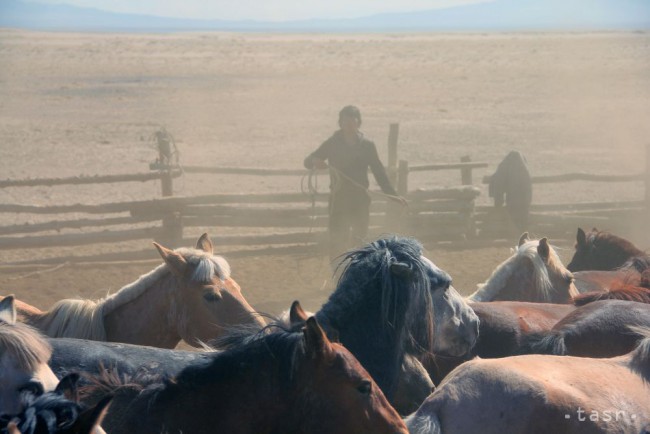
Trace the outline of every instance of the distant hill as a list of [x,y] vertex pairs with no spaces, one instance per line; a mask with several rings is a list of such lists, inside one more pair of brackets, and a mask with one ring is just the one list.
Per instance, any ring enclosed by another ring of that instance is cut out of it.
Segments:
[[48,5],[17,0],[0,0],[0,26],[5,27],[49,30],[144,31],[205,30],[256,31],[338,31],[342,32],[367,31],[449,31],[492,30],[635,30],[650,29],[650,0],[496,0],[492,2],[414,12],[378,14],[354,19],[320,20],[309,20],[278,22],[180,19],[141,15],[116,13],[90,8],[85,8],[67,5]]

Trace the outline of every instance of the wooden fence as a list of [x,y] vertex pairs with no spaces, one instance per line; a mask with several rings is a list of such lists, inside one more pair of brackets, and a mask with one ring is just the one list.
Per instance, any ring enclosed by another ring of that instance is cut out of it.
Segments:
[[[95,204],[49,205],[0,204],[0,212],[56,216],[50,221],[0,226],[0,250],[85,245],[99,243],[115,243],[134,240],[156,240],[172,247],[191,245],[199,232],[208,231],[219,247],[229,249],[228,256],[285,253],[319,252],[325,238],[328,196],[326,192],[311,194],[292,192],[265,194],[218,194],[195,196],[173,196],[173,180],[181,175],[206,174],[231,174],[236,176],[285,177],[305,176],[307,172],[303,170],[186,166],[182,168],[173,162],[162,140],[158,160],[152,164],[150,173],[64,178],[13,180],[0,181],[0,188],[13,187],[52,186],[131,182],[161,182],[162,197],[149,200]],[[488,206],[474,206],[481,189],[474,184],[473,170],[488,168],[488,163],[471,161],[469,156],[462,157],[459,163],[414,165],[397,158],[399,124],[392,124],[389,130],[387,171],[398,192],[409,200],[409,208],[405,209],[383,197],[375,198],[371,207],[371,233],[376,234],[384,232],[396,232],[415,236],[424,240],[455,241],[480,238],[489,239],[514,236],[504,214]],[[648,152],[648,170],[643,174],[628,176],[603,176],[580,174],[533,177],[534,185],[579,180],[616,182],[645,181],[645,199],[631,202],[533,205],[530,223],[532,232],[553,236],[573,236],[578,225],[590,227],[592,222],[627,220],[632,216],[648,218],[650,214],[650,146]],[[440,170],[460,172],[458,187],[413,190],[409,183],[409,173]],[[83,260],[118,260],[156,257],[153,249],[147,248],[137,252],[100,254]],[[74,257],[61,257],[35,262],[54,263],[81,260]],[[73,213],[75,218],[64,218]]]

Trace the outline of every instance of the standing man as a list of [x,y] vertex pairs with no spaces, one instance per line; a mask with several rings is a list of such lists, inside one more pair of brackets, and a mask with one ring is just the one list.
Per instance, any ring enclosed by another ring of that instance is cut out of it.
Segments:
[[309,170],[330,168],[329,228],[329,255],[332,260],[353,246],[364,242],[368,232],[370,203],[368,171],[369,166],[382,191],[386,194],[394,196],[395,200],[405,205],[406,201],[396,193],[378,156],[375,144],[360,132],[361,114],[358,108],[350,105],[343,108],[339,113],[339,129],[304,160],[304,166]]

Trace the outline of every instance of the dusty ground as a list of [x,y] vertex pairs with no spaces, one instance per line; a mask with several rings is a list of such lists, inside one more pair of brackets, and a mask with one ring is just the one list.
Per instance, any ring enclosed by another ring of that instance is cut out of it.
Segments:
[[[509,150],[518,149],[527,156],[533,174],[554,174],[580,171],[611,174],[640,172],[644,166],[644,148],[650,136],[650,35],[646,33],[314,35],[192,33],[182,34],[87,34],[45,33],[0,30],[0,179],[146,172],[156,153],[150,136],[163,125],[177,140],[183,164],[292,168],[300,167],[303,157],[334,131],[338,109],[351,102],[360,106],[364,117],[363,131],[375,140],[385,161],[388,123],[400,122],[400,157],[412,163],[457,162],[462,154],[492,164],[489,170],[475,172],[475,180],[490,172]],[[324,258],[288,256],[231,259],[235,277],[254,306],[274,314],[298,297],[311,309],[316,309],[331,290],[328,266]],[[151,262],[138,264],[30,269],[1,267],[0,293],[11,292],[42,308],[65,296],[98,297],[115,290],[156,266]],[[14,188],[0,190],[0,203],[41,204],[90,203],[153,198],[160,194],[158,185],[146,184],[93,187]],[[454,276],[456,286],[467,294],[510,254],[506,246],[472,250],[430,249],[431,259]],[[298,191],[297,179],[189,176],[175,184],[177,194],[232,192]],[[584,200],[637,200],[643,197],[642,183],[610,185],[575,184],[543,186],[535,190],[535,202],[572,202]],[[0,263],[66,254],[73,249],[0,250]],[[455,185],[460,180],[457,172],[413,176],[412,186]],[[36,221],[36,216],[0,214],[0,225]],[[89,254],[113,250],[113,245],[96,245],[80,250]],[[570,241],[559,240],[564,260],[570,256]],[[133,242],[130,248],[147,248],[149,242]],[[650,239],[638,237],[640,246],[649,247]]]

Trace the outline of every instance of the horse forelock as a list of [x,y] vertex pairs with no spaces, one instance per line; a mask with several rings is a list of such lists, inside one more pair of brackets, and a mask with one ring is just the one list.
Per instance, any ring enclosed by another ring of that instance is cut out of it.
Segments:
[[8,324],[0,321],[0,355],[7,355],[13,359],[18,367],[25,370],[34,371],[40,367],[40,365],[47,364],[51,356],[52,350],[48,342],[41,336],[39,332],[27,325],[22,323]]
[[229,278],[231,271],[229,263],[223,257],[214,255],[210,253],[201,250],[189,248],[179,248],[174,252],[181,254],[191,268],[190,275],[190,280],[197,283],[208,283],[217,278],[223,281]]
[[[344,259],[344,268],[335,291],[319,313],[319,318],[323,315],[336,327],[345,327],[345,323],[355,311],[374,305],[365,301],[372,297],[380,297],[381,326],[391,328],[398,341],[394,344],[403,345],[405,335],[422,335],[417,332],[423,328],[428,331],[426,338],[428,347],[432,343],[433,311],[428,273],[430,266],[422,257],[422,246],[417,240],[410,238],[393,237],[378,240],[348,253]],[[408,264],[411,270],[411,277],[396,276],[390,266],[397,262]]]

